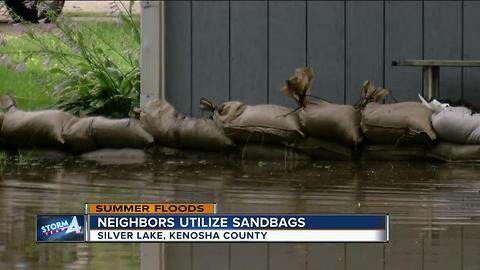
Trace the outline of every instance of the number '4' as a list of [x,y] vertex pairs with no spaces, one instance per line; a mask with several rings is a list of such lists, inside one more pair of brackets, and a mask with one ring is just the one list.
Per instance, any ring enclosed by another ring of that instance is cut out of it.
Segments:
[[77,217],[75,216],[74,216],[70,224],[65,233],[66,234],[73,233],[71,232],[76,232],[77,234],[81,233],[81,229],[82,227],[78,225]]

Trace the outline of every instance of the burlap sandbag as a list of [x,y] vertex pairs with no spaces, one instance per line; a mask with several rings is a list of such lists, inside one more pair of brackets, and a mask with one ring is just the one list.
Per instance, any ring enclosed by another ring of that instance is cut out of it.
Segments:
[[295,149],[284,145],[262,144],[249,143],[238,147],[230,153],[229,157],[233,159],[247,160],[254,161],[281,161],[290,162],[303,161],[307,161],[312,160],[310,156]]
[[74,116],[65,112],[57,110],[50,110],[31,112],[22,111],[14,108],[12,108],[4,114],[4,118],[1,130],[2,137],[4,138],[8,146],[46,147],[59,147],[64,144],[64,140],[62,136],[62,130],[66,122],[73,118]]
[[153,135],[155,141],[162,145],[179,148],[197,149],[207,151],[225,151],[231,149],[234,145],[233,141],[224,135],[221,129],[217,127],[213,120],[209,119],[195,119],[184,116],[176,111],[167,101],[155,100],[149,102],[142,107],[140,115],[140,120],[148,132]]
[[76,117],[71,119],[65,124],[62,135],[68,148],[75,152],[83,152],[92,151],[98,148],[98,147],[91,133],[91,127],[94,117],[78,118]]
[[462,144],[480,144],[480,114],[473,114],[470,109],[463,107],[448,107],[432,115],[432,125],[439,139]]
[[463,161],[480,162],[480,145],[476,144],[459,144],[448,142],[441,141],[433,147],[431,154],[434,157],[446,161]]
[[356,145],[360,144],[363,138],[360,128],[360,112],[350,105],[341,105],[321,101],[317,102],[311,102],[299,111],[299,117],[304,131],[309,136],[317,138],[330,139],[337,142],[345,143],[351,145]]
[[[313,77],[313,69],[309,67],[296,68],[294,74],[288,79],[282,88],[282,92],[295,101],[299,107],[297,108],[302,129],[308,136],[323,139],[330,139],[336,142],[345,143],[351,145],[361,144],[362,138],[360,127],[360,112],[350,105],[344,105],[334,104],[324,101],[312,101],[310,93]],[[373,88],[369,93],[372,97],[375,89],[372,83],[369,82],[366,88]]]
[[146,131],[143,128],[140,121],[136,119],[110,119],[103,117],[96,117],[93,122],[91,128],[91,133],[95,140],[96,144],[102,148],[136,148],[143,149],[154,143],[154,138]]
[[348,146],[344,144],[337,143],[331,140],[327,140],[309,137],[289,144],[289,146],[301,153],[309,155],[312,159],[321,160],[351,160],[355,158],[355,152],[353,148]]
[[84,118],[77,118],[73,119],[67,123],[64,129],[63,136],[68,146],[75,152],[84,152],[102,148],[132,148],[141,149],[146,148],[154,142],[153,137],[143,129],[140,121],[133,119],[110,119],[103,117],[88,117]]
[[400,102],[402,103],[387,104],[368,103],[362,113],[361,127],[365,137],[369,142],[377,144],[404,144],[427,143],[428,141],[436,139],[436,135],[432,128],[430,119],[432,112],[421,103],[413,102]]
[[430,146],[425,144],[394,145],[386,145],[379,144],[375,145],[364,145],[361,151],[360,160],[377,161],[432,161],[436,159],[429,155],[430,150]]
[[259,105],[251,106],[238,101],[232,101],[230,102],[225,102],[215,109],[213,117],[218,126],[222,127],[226,135],[235,141],[241,144],[250,143],[277,144],[296,140],[304,137],[299,121],[297,113],[292,113],[292,109],[276,105]]

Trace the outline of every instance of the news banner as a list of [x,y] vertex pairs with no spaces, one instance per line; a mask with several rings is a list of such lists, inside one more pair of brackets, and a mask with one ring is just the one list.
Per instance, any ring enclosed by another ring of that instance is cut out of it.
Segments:
[[84,214],[66,215],[37,215],[37,228],[36,241],[40,243],[65,242],[389,242],[389,214],[324,214],[320,215],[286,214],[218,214],[216,203],[188,203],[166,204],[144,203],[125,204],[119,203],[86,203]]

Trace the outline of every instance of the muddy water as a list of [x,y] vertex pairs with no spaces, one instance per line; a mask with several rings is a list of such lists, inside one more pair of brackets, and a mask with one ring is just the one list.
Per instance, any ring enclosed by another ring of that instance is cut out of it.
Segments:
[[[319,269],[320,265],[327,269],[480,269],[480,192],[479,165],[463,164],[390,162],[351,163],[347,162],[326,162],[291,164],[260,162],[242,162],[218,160],[149,160],[141,164],[107,165],[71,159],[65,161],[32,159],[13,162],[2,165],[0,187],[0,269],[138,269],[140,263],[139,244],[35,244],[35,215],[39,213],[82,213],[84,202],[185,201],[216,201],[219,205],[219,212],[230,213],[391,213],[391,241],[387,244],[346,244],[274,245],[266,246],[266,267],[273,269]],[[237,269],[249,269],[244,263],[263,263],[241,257],[248,254],[237,245],[228,245],[228,264],[232,270],[238,260],[243,267]],[[185,259],[192,269],[214,269],[216,264],[205,264],[206,258],[197,257],[203,247],[207,250],[213,247],[190,245],[188,249],[192,253],[197,249],[197,256],[192,255]],[[177,269],[175,260],[183,260],[172,255],[167,260],[167,266]]]

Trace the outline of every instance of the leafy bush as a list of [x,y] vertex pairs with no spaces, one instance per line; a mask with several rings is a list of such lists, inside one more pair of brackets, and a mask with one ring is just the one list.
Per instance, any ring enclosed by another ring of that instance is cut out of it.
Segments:
[[47,84],[47,88],[55,89],[50,91],[56,99],[56,104],[58,108],[71,112],[77,115],[102,115],[114,117],[125,117],[131,115],[134,108],[139,105],[140,83],[139,53],[140,45],[140,30],[138,21],[132,13],[133,0],[127,8],[122,2],[116,0],[113,7],[118,14],[118,22],[116,27],[125,34],[123,42],[112,42],[105,33],[101,27],[92,27],[85,23],[80,24],[72,21],[68,18],[62,16],[55,20],[51,24],[46,26],[46,35],[27,25],[27,35],[31,41],[38,49],[31,52],[31,54],[39,53],[45,56],[45,61],[47,65],[53,62],[57,65],[51,65],[50,72],[55,78],[54,85]]

